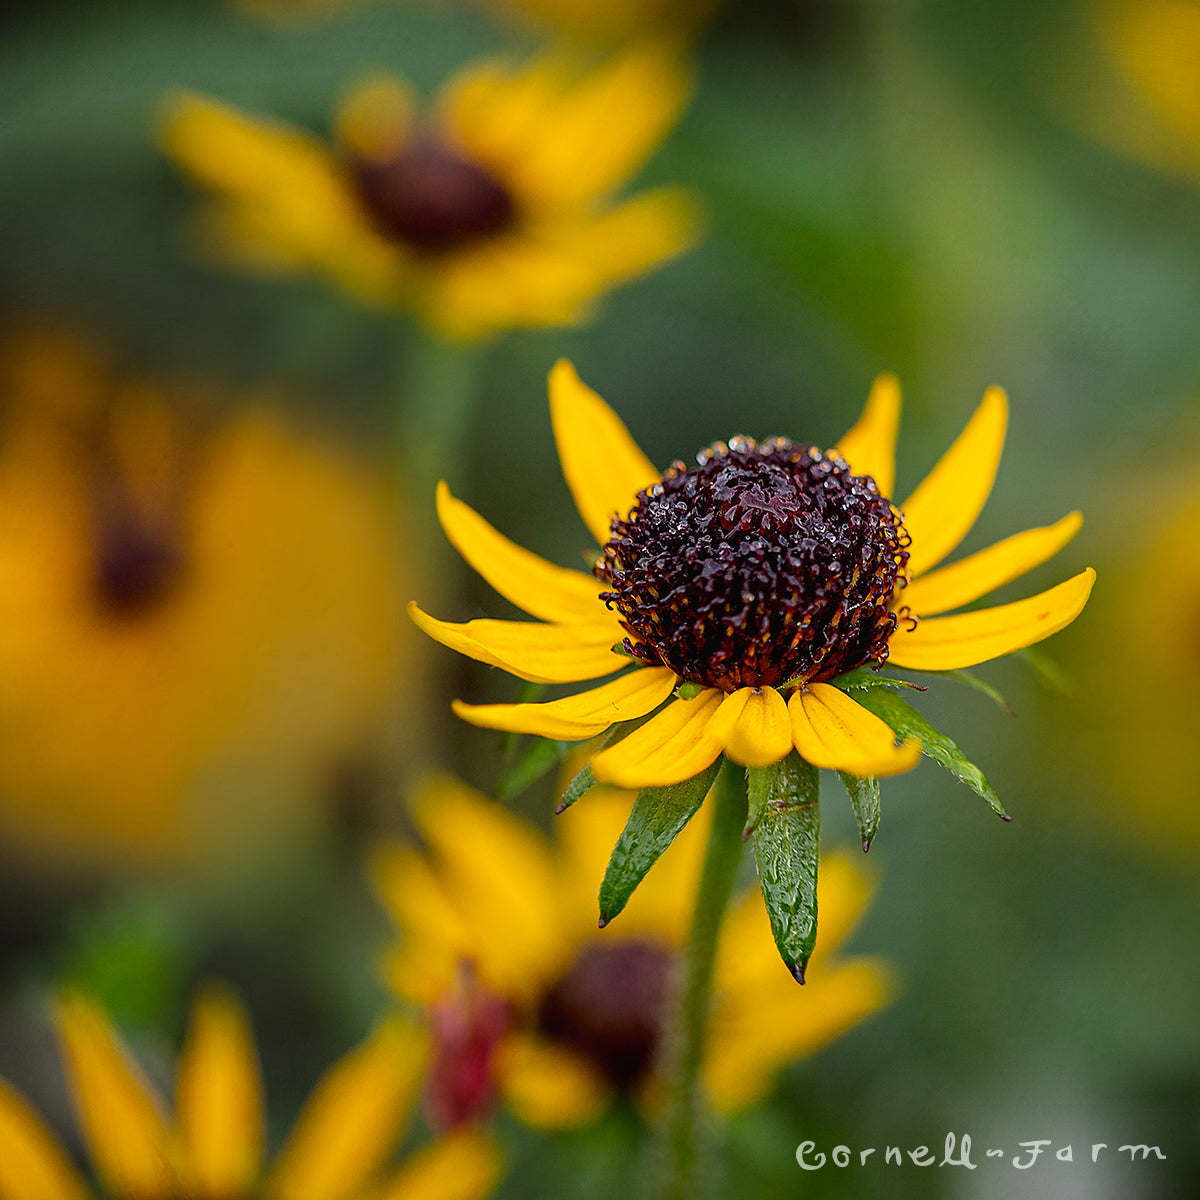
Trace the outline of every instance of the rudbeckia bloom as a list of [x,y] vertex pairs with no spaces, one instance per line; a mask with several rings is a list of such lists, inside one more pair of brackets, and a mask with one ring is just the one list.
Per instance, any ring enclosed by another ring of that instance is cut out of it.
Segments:
[[911,769],[923,750],[1003,811],[981,773],[876,674],[882,663],[931,672],[965,668],[1030,645],[1068,625],[1085,605],[1095,576],[1090,569],[1034,597],[986,609],[947,615],[1052,556],[1080,526],[1078,513],[1007,539],[948,566],[939,566],[968,532],[993,486],[1007,420],[1005,394],[992,388],[961,435],[902,507],[891,502],[900,396],[892,377],[878,379],[861,419],[829,453],[778,437],[761,443],[739,436],[699,453],[692,467],[678,461],[662,475],[653,468],[608,406],[562,361],[549,376],[552,418],[563,470],[581,515],[600,546],[591,575],[555,567],[508,541],[441,485],[437,511],[451,543],[499,592],[543,623],[478,620],[453,625],[409,607],[421,629],[455,650],[536,683],[572,683],[614,675],[612,680],[573,696],[537,703],[453,706],[458,715],[477,725],[570,741],[609,736],[564,797],[565,807],[596,779],[641,790],[600,889],[601,924],[616,916],[663,849],[700,806],[724,758],[748,769],[750,833],[777,943],[786,963],[801,983],[816,933],[817,767],[839,770],[853,801],[865,849],[878,821],[878,778]]
[[1027,600],[946,616],[1052,556],[1079,528],[1079,514],[1015,536],[948,566],[938,567],[968,532],[991,490],[1007,422],[1006,396],[992,388],[956,442],[902,506],[892,505],[893,455],[900,400],[894,378],[879,378],[861,419],[830,452],[778,438],[759,443],[741,436],[703,451],[691,467],[677,461],[664,475],[650,465],[612,410],[561,361],[549,377],[552,420],[564,473],[582,517],[601,547],[592,575],[554,566],[509,542],[441,485],[438,513],[450,542],[500,593],[543,623],[477,620],[455,625],[409,605],[414,621],[430,636],[460,652],[536,683],[573,683],[616,674],[615,679],[568,698],[541,703],[453,706],[459,716],[477,725],[564,740],[588,740],[620,722],[650,720],[592,758],[594,778],[634,789],[678,784],[705,770],[722,754],[748,768],[775,764],[794,750],[812,765],[866,778],[894,774],[915,766],[921,747],[913,741],[898,745],[893,729],[849,694],[848,673],[885,664],[928,672],[965,668],[1031,645],[1068,625],[1084,607],[1095,575],[1091,569]]
[[697,222],[692,202],[678,190],[660,189],[617,202],[612,195],[652,152],[676,120],[687,96],[688,80],[676,57],[657,46],[628,51],[583,75],[563,58],[548,56],[520,69],[494,60],[471,66],[449,81],[427,112],[397,79],[374,79],[352,94],[338,115],[339,144],[332,148],[303,132],[249,117],[208,99],[185,94],[174,99],[164,125],[164,147],[214,198],[208,214],[208,240],[223,253],[262,267],[327,273],[357,298],[377,306],[413,306],[436,332],[452,339],[470,339],[512,327],[556,325],[586,320],[600,295],[682,251],[695,238]]
[[182,389],[119,381],[100,355],[67,338],[30,336],[0,353],[0,397],[5,403],[0,469],[0,822],[6,837],[42,854],[169,858],[195,852],[234,851],[303,817],[296,804],[326,793],[332,769],[367,747],[400,661],[395,619],[399,602],[388,496],[354,457],[292,428],[274,408],[254,404],[199,429],[177,405]]
[[[465,1129],[424,1147],[397,1170],[386,1166],[417,1094],[426,1053],[423,1036],[413,1027],[394,1021],[381,1025],[367,1040],[332,1066],[318,1083],[274,1161],[266,1166],[262,1086],[253,1038],[243,1009],[230,993],[215,988],[198,998],[177,1073],[174,1118],[95,1003],[74,994],[58,1004],[57,1024],[77,1119],[104,1196],[117,1200],[232,1200],[253,1196],[294,1200],[354,1200],[369,1193],[393,1200],[477,1200],[489,1192],[497,1172],[496,1150],[479,1133]],[[41,1120],[15,1090],[0,1080],[0,1199],[5,1200],[86,1200],[92,1193]]]
[[[398,844],[379,849],[371,868],[375,886],[397,926],[399,944],[387,957],[387,976],[401,998],[426,1007],[434,1040],[428,1098],[435,1121],[446,1126],[485,1109],[497,1094],[523,1121],[546,1128],[576,1125],[597,1116],[617,1093],[651,1105],[657,1093],[655,1070],[672,978],[680,963],[704,848],[700,818],[679,837],[632,901],[621,924],[598,932],[594,914],[596,884],[604,870],[604,849],[620,829],[630,798],[605,788],[562,817],[555,841],[455,781],[431,784],[413,810],[426,850]],[[821,879],[823,970],[802,995],[779,966],[756,889],[736,897],[718,942],[712,1023],[705,1048],[703,1077],[710,1100],[727,1113],[762,1098],[783,1065],[820,1047],[881,1007],[891,992],[889,972],[880,960],[836,954],[863,912],[871,889],[861,869],[844,856],[831,855]]]

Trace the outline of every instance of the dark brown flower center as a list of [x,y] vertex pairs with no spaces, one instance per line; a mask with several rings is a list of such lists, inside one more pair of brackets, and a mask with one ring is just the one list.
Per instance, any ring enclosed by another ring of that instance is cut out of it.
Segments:
[[897,618],[890,607],[896,587],[903,583],[909,539],[896,512],[869,476],[854,476],[841,457],[779,438],[757,445],[751,438],[737,437],[702,452],[693,468],[677,461],[659,483],[642,492],[627,517],[616,519],[595,574],[612,589],[601,595],[619,614],[627,634],[625,649],[636,658],[668,666],[686,680],[730,692],[742,687],[830,679],[858,665],[884,662]]
[[544,995],[538,1015],[538,1027],[547,1036],[582,1054],[619,1087],[628,1087],[642,1077],[652,1066],[658,1047],[675,957],[666,945],[647,939],[629,939],[610,942],[592,942],[581,950],[564,976]]
[[383,161],[356,159],[351,163],[361,201],[380,231],[422,253],[441,254],[501,232],[513,223],[516,213],[514,201],[507,189],[482,165],[456,154],[429,138],[420,139],[393,158]]

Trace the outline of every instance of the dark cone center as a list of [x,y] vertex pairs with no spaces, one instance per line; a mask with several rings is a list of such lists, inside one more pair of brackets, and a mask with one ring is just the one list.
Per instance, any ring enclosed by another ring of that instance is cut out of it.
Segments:
[[602,596],[621,616],[626,650],[636,658],[668,666],[686,680],[730,692],[746,686],[775,686],[791,680],[809,682],[830,679],[858,665],[883,663],[897,619],[891,608],[896,587],[904,582],[908,539],[899,517],[869,476],[854,476],[841,457],[779,438],[760,444],[742,436],[703,451],[692,468],[676,462],[659,483],[642,492],[627,517],[616,519],[595,574],[612,589]]
[[483,165],[454,154],[432,140],[423,138],[395,157],[385,161],[355,160],[352,165],[361,201],[380,231],[420,252],[432,254],[444,253],[503,231],[513,223],[516,213],[513,197]]
[[538,1027],[547,1036],[562,1043],[586,1057],[619,1087],[629,1087],[648,1072],[657,1053],[675,958],[667,946],[648,939],[630,939],[617,942],[593,942],[582,949],[566,973],[544,996],[538,1015]]

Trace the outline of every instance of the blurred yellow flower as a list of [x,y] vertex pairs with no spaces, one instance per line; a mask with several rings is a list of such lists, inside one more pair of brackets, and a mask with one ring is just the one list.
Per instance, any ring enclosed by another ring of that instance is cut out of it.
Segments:
[[[396,1169],[386,1167],[417,1095],[426,1053],[425,1039],[416,1028],[393,1019],[324,1073],[271,1166],[265,1167],[262,1083],[252,1034],[242,1006],[224,989],[212,989],[198,997],[177,1073],[174,1120],[97,1005],[80,995],[66,995],[57,1006],[56,1021],[77,1120],[96,1175],[110,1200],[156,1200],[185,1196],[192,1200],[226,1200],[253,1195],[282,1200],[354,1200],[368,1194],[384,1200],[477,1200],[489,1193],[498,1171],[497,1151],[480,1133],[464,1129],[429,1144]],[[0,1079],[0,1200],[85,1200],[92,1194],[42,1121],[12,1087]]]
[[612,195],[649,156],[678,118],[690,87],[677,55],[657,45],[634,47],[585,74],[564,57],[549,55],[521,68],[491,60],[469,67],[450,80],[427,112],[398,79],[374,79],[357,88],[337,114],[338,145],[333,148],[300,131],[252,117],[190,93],[174,97],[166,112],[162,141],[167,152],[212,196],[204,227],[210,247],[242,264],[274,270],[326,273],[357,298],[372,305],[413,307],[438,334],[465,341],[513,327],[555,325],[586,320],[600,295],[685,249],[697,236],[698,220],[690,197],[667,187],[616,202]]
[[921,748],[913,738],[899,746],[892,727],[847,691],[847,673],[866,665],[940,671],[969,667],[1028,646],[1070,625],[1087,601],[1096,574],[1090,568],[1053,588],[1018,602],[953,613],[1052,557],[1078,531],[1080,514],[1008,538],[950,565],[941,565],[969,531],[986,502],[998,467],[1007,423],[1007,399],[999,388],[990,389],[963,432],[900,509],[891,502],[901,393],[893,376],[880,376],[858,423],[828,453],[778,437],[761,443],[737,436],[661,473],[649,463],[617,416],[564,359],[550,373],[551,414],[563,471],[583,520],[601,547],[591,574],[557,567],[508,541],[441,485],[437,510],[449,540],[495,589],[540,621],[441,622],[411,603],[410,614],[423,631],[454,650],[537,683],[573,683],[623,673],[591,690],[544,703],[453,705],[458,716],[480,726],[573,741],[589,740],[619,722],[650,719],[596,755],[590,766],[596,779],[631,788],[666,786],[694,778],[723,755],[752,769],[778,763],[795,751],[810,764],[866,778],[895,774],[916,766]]
[[[556,843],[456,781],[438,780],[418,800],[413,813],[428,853],[401,844],[380,848],[371,867],[376,888],[397,927],[399,943],[387,960],[387,976],[400,997],[427,1007],[435,1040],[427,1096],[434,1123],[449,1127],[485,1109],[497,1092],[521,1119],[545,1128],[580,1124],[596,1116],[618,1090],[652,1101],[665,1006],[687,933],[704,848],[705,820],[699,817],[679,837],[633,897],[619,926],[596,929],[596,891],[610,846],[628,813],[630,796],[602,788],[560,817]],[[818,1048],[883,1006],[892,991],[889,972],[879,959],[835,957],[865,907],[871,890],[862,871],[843,855],[831,854],[823,861],[820,887],[822,933],[817,952],[822,966],[802,993],[780,965],[757,888],[738,896],[722,928],[715,973],[715,1002],[703,1073],[709,1097],[723,1111],[736,1109],[762,1098],[783,1065]]]
[[356,461],[290,429],[278,413],[261,405],[238,412],[199,438],[154,386],[115,384],[98,356],[62,339],[32,337],[10,344],[0,359],[0,397],[6,402],[0,465],[0,826],[34,848],[63,855],[109,851],[153,855],[235,846],[279,825],[270,805],[323,791],[342,756],[364,749],[397,665],[397,591],[387,497]]
[[1102,89],[1086,97],[1077,118],[1095,136],[1153,167],[1200,182],[1200,5],[1195,0],[1122,0],[1095,5],[1093,11],[1095,27],[1102,46],[1126,89],[1119,97]]

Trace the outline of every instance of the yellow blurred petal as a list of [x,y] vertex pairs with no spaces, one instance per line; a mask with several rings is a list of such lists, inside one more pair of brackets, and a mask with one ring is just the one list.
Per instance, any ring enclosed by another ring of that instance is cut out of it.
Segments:
[[792,748],[792,732],[786,704],[777,690],[771,687],[758,688],[746,687],[727,695],[709,723],[707,733],[722,743],[729,758],[740,765],[751,767],[762,767],[779,761],[788,755]]
[[483,984],[509,999],[523,999],[545,985],[548,973],[558,968],[565,950],[557,912],[555,881],[548,843],[538,830],[454,780],[439,778],[424,788],[413,808],[413,818],[430,851],[440,881],[461,920],[465,939],[461,955],[475,964]]
[[481,1200],[491,1192],[501,1171],[502,1159],[499,1149],[491,1139],[476,1131],[467,1129],[451,1133],[423,1147],[407,1160],[379,1196],[379,1200]]
[[382,1024],[366,1041],[332,1066],[317,1084],[271,1171],[266,1195],[279,1200],[342,1200],[373,1176],[397,1144],[421,1079],[426,1050],[422,1033],[397,1018]]
[[939,568],[914,581],[900,593],[900,603],[922,617],[948,611],[971,602],[1029,571],[1054,555],[1072,539],[1082,524],[1081,514],[1074,512],[1052,525],[1024,531],[951,565]]
[[411,89],[395,77],[377,77],[359,84],[348,96],[338,111],[336,125],[338,139],[351,154],[368,160],[383,161],[400,153],[408,139],[416,106],[416,99]]
[[509,1106],[518,1118],[529,1125],[542,1128],[568,1128],[588,1123],[597,1117],[611,1098],[611,1089],[599,1072],[581,1057],[560,1046],[532,1035],[506,1038],[497,1058],[497,1074],[500,1087]]
[[5,1200],[89,1200],[88,1191],[45,1125],[14,1090],[0,1079],[0,1199]]
[[1063,629],[1079,615],[1088,600],[1095,578],[1095,571],[1089,568],[1071,579],[1028,599],[975,612],[923,620],[913,631],[902,622],[890,640],[888,661],[896,666],[920,670],[950,670],[975,665],[1029,646]]
[[1004,391],[994,387],[988,389],[980,405],[960,435],[902,507],[905,527],[912,538],[908,568],[914,578],[938,563],[958,545],[975,522],[991,490],[1000,459],[1007,425],[1007,400]]
[[398,843],[380,845],[373,850],[368,859],[368,875],[377,893],[395,924],[404,931],[406,939],[417,937],[445,946],[450,956],[456,956],[460,947],[466,946],[467,934],[460,916],[437,874],[432,869],[422,853],[413,846]]
[[577,682],[610,674],[628,663],[628,659],[612,652],[612,646],[625,634],[614,622],[610,625],[569,626],[481,619],[459,624],[444,622],[425,614],[413,601],[408,607],[409,615],[422,631],[455,651],[497,667],[526,680],[541,683]]
[[580,514],[601,547],[609,540],[612,517],[625,516],[632,509],[638,492],[660,481],[661,477],[640,450],[615,412],[592,390],[582,383],[569,361],[559,359],[549,376],[550,406],[555,437],[563,472]]
[[670,695],[677,677],[667,668],[645,668],[633,671],[592,690],[551,702],[476,706],[454,701],[452,707],[458,717],[481,727],[527,733],[564,740],[583,740],[602,732],[614,723],[638,718],[652,711]]
[[56,1013],[58,1031],[65,1058],[78,1120],[89,1146],[96,1170],[112,1194],[132,1200],[159,1200],[176,1192],[178,1180],[169,1155],[169,1133],[160,1101],[94,1003],[70,993],[59,1000]]
[[691,700],[675,699],[661,712],[621,741],[600,753],[592,760],[591,769],[598,780],[629,788],[665,786],[692,778],[711,764],[724,749],[722,741],[712,736],[709,727],[712,718],[724,700],[724,694],[714,689],[707,689]]
[[533,199],[560,204],[582,204],[615,188],[641,166],[676,122],[688,98],[692,81],[678,54],[659,43],[642,43],[608,60],[559,94],[543,115],[537,139],[520,165],[520,178]]
[[847,461],[854,475],[869,475],[874,479],[882,495],[891,499],[894,484],[896,443],[901,405],[901,390],[896,376],[883,372],[874,380],[865,409],[856,424],[839,441],[833,449]]
[[448,538],[465,560],[499,593],[531,615],[549,622],[583,622],[599,619],[605,610],[597,595],[605,588],[593,576],[554,565],[505,538],[466,504],[454,498],[445,483],[439,483],[437,495],[437,508],[439,519]]
[[748,1106],[764,1097],[782,1067],[819,1049],[872,1014],[889,1001],[895,991],[890,971],[881,960],[859,958],[844,962],[826,963],[808,973],[808,983],[802,995],[796,995],[794,981],[785,976],[750,993],[726,998],[726,1011],[718,1011],[713,1022],[703,1073],[706,1088],[716,1108],[726,1114]]
[[915,766],[920,756],[919,743],[907,740],[901,747],[896,747],[894,733],[887,724],[835,687],[824,683],[815,683],[794,692],[788,703],[795,746],[800,755],[815,766],[846,771],[859,776],[885,776],[904,772]]
[[179,1127],[196,1195],[217,1200],[247,1192],[259,1176],[264,1142],[262,1089],[254,1041],[245,1012],[234,996],[225,989],[212,988],[201,995],[194,1007],[189,1037],[180,1060],[177,1082],[177,1111]]
[[666,187],[642,193],[586,221],[580,221],[563,240],[564,251],[587,262],[596,273],[598,290],[638,276],[686,250],[696,242],[702,232],[704,220],[700,206],[692,194],[680,188]]

